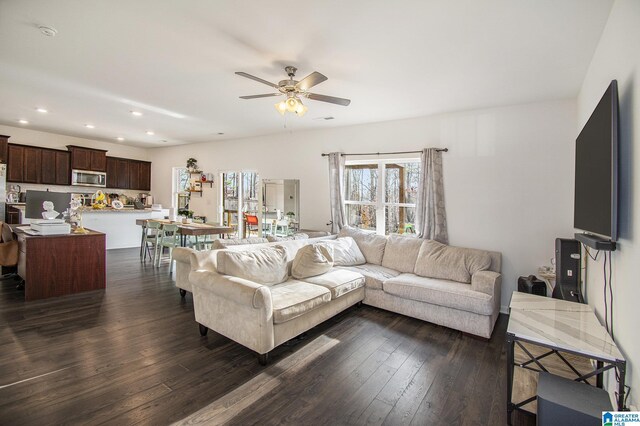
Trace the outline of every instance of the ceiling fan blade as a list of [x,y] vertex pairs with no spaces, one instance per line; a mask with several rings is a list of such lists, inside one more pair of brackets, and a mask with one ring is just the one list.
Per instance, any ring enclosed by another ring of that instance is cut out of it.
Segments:
[[314,100],[325,102],[336,104],[344,106],[348,106],[352,100],[347,99],[330,96],[311,93],[307,93],[306,96],[308,98]]
[[280,96],[283,94],[279,93],[272,93],[270,94],[250,95],[244,96],[240,96],[241,99],[250,99],[263,98],[276,96]]
[[318,72],[313,72],[300,81],[296,84],[296,88],[302,91],[305,91],[314,86],[322,82],[327,80],[328,78],[322,74]]
[[275,84],[255,76],[248,74],[244,72],[235,72],[236,75],[238,75],[257,81],[277,89],[279,88],[279,86]]

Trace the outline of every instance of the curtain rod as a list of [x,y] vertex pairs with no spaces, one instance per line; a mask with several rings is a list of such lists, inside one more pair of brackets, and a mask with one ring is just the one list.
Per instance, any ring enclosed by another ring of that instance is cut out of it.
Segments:
[[[341,156],[353,156],[376,155],[384,155],[407,154],[420,153],[423,151],[419,150],[421,151],[403,151],[393,152],[389,152],[361,153],[341,153]],[[439,149],[436,149],[436,151],[441,152],[448,152],[448,148],[443,148]],[[326,153],[322,153],[321,156],[325,157],[330,155]]]

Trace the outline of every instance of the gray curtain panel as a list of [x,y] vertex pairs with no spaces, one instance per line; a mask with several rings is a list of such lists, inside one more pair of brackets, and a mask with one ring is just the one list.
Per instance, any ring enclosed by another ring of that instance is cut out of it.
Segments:
[[338,152],[331,152],[328,157],[329,164],[330,194],[331,216],[332,225],[331,226],[331,233],[334,234],[338,233],[343,226],[346,225],[343,200],[344,192],[344,165],[345,167],[344,157]]
[[416,209],[416,230],[418,237],[435,240],[448,245],[448,236],[444,196],[443,174],[442,167],[442,153],[435,148],[423,149],[421,156],[421,164],[417,202]]

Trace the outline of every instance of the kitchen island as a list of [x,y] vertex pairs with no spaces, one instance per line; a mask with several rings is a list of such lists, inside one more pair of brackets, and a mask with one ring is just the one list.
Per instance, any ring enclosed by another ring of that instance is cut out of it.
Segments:
[[38,235],[31,235],[26,233],[18,226],[13,226],[19,245],[18,268],[18,274],[25,282],[25,300],[29,301],[72,294],[86,291],[106,289],[106,267],[105,234],[91,230],[86,234]]
[[125,208],[118,210],[110,208],[103,209],[87,209],[82,214],[82,223],[83,227],[103,232],[107,235],[106,242],[106,248],[109,249],[140,247],[140,227],[136,224],[136,220],[141,219],[162,219],[168,216],[169,212],[168,209],[159,210],[145,209],[138,210],[130,208]]

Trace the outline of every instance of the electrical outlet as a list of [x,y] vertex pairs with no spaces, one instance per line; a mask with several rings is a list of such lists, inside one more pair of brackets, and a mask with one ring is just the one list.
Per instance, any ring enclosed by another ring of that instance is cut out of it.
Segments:
[[567,276],[572,277],[573,275],[573,271],[571,270],[567,270]]

